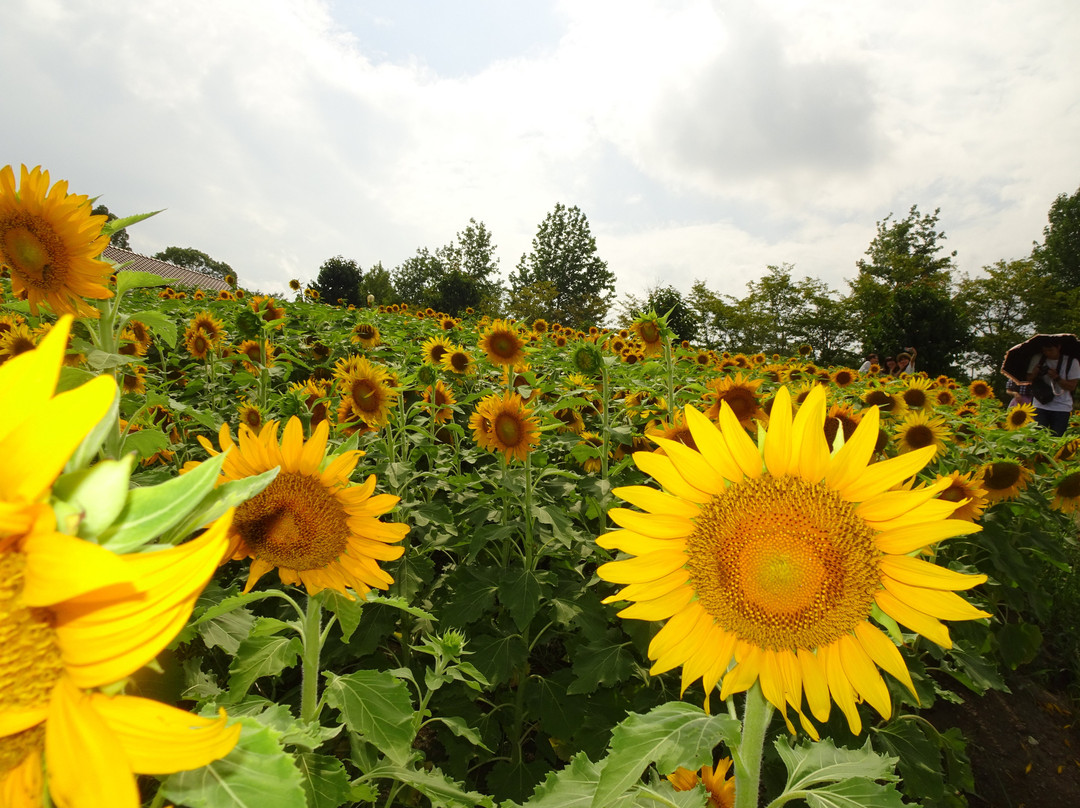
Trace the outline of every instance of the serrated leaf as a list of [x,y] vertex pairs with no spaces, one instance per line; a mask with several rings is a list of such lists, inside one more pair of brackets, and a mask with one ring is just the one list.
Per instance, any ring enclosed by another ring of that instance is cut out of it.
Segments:
[[147,326],[155,335],[159,337],[171,348],[175,349],[177,340],[177,328],[175,322],[170,318],[157,311],[140,311],[129,316],[129,320],[137,320]]
[[804,798],[811,808],[908,808],[903,801],[900,794],[893,783],[880,784],[874,781],[863,778],[853,778],[815,788],[806,792]]
[[492,751],[483,741],[479,733],[462,719],[458,717],[448,716],[436,716],[435,720],[439,721],[449,728],[454,735],[464,738],[474,745],[482,748],[490,752]]
[[895,781],[898,777],[895,772],[896,758],[874,753],[869,738],[861,749],[849,749],[835,746],[828,738],[812,743],[807,742],[797,747],[791,746],[786,736],[781,736],[773,743],[788,771],[787,791],[802,791],[820,783],[840,781],[849,778]]
[[935,739],[928,738],[922,728],[914,721],[901,718],[873,730],[875,737],[888,752],[898,758],[899,768],[905,787],[909,793],[930,799],[940,798],[944,792],[944,773],[941,766],[940,749]]
[[160,536],[182,520],[212,489],[225,457],[224,453],[207,461],[192,471],[156,486],[133,489],[128,495],[126,504],[111,528],[101,534],[100,541],[102,545],[117,553],[129,552]]
[[232,808],[306,808],[306,799],[301,776],[291,755],[286,754],[272,731],[251,718],[239,718],[243,728],[239,742],[229,755],[202,768],[173,774],[164,779],[161,786],[164,796],[172,802],[193,808],[219,808],[226,805]]
[[106,235],[111,235],[131,225],[156,215],[164,209],[147,213],[137,214],[124,217],[118,217],[106,223],[102,228],[102,233]]
[[307,808],[337,808],[348,800],[351,792],[350,779],[341,761],[334,757],[316,754],[312,752],[302,752],[296,756],[296,766],[301,775],[304,791],[307,796]]
[[567,689],[568,694],[586,694],[594,692],[600,685],[611,686],[627,679],[632,675],[636,661],[633,653],[629,650],[631,643],[622,632],[616,629],[608,629],[603,637],[592,640],[582,647],[574,656],[573,671],[576,678]]
[[207,647],[220,647],[228,654],[235,655],[241,643],[250,633],[256,617],[249,610],[240,608],[226,612],[200,622],[197,629]]
[[471,640],[469,648],[474,652],[476,665],[493,686],[510,681],[511,677],[524,666],[528,651],[526,644],[520,635],[515,634],[497,638],[488,636],[481,636]]
[[549,773],[544,782],[537,786],[531,798],[524,804],[524,808],[587,808],[593,804],[593,800],[599,780],[600,767],[591,761],[583,751],[574,756],[568,765],[558,772]]
[[609,752],[600,774],[600,780],[592,806],[605,806],[637,782],[648,765],[655,764],[659,773],[666,774],[681,766],[691,769],[713,763],[713,748],[722,742],[736,747],[741,734],[739,721],[727,715],[709,715],[699,708],[680,702],[669,702],[655,708],[647,714],[630,716],[614,728]]
[[143,459],[149,458],[158,453],[168,448],[170,444],[169,438],[162,430],[154,428],[143,428],[137,431],[130,431],[125,436],[120,451],[121,455],[133,452]]
[[154,273],[120,270],[117,274],[117,294],[122,295],[131,289],[164,286],[170,283],[180,282],[178,278],[165,278]]
[[[274,675],[295,664],[302,650],[301,640],[297,637],[284,637],[273,634],[266,636],[261,629],[267,622],[268,618],[257,618],[251,632],[251,636],[241,642],[230,668],[229,693],[229,701],[238,701],[246,695],[252,683],[261,676]],[[276,629],[277,625],[272,625],[269,630]]]
[[78,535],[83,539],[94,540],[113,523],[123,510],[128,497],[129,483],[135,460],[130,456],[117,460],[104,460],[91,467],[60,476],[53,485],[52,492],[55,498],[73,505],[82,512],[78,527]]
[[449,808],[472,808],[477,805],[486,808],[495,808],[491,798],[475,792],[466,791],[461,785],[436,767],[427,770],[423,770],[384,764],[368,772],[370,778],[387,778],[407,784],[428,798],[435,808],[442,806]]
[[405,683],[387,673],[378,671],[359,671],[341,677],[327,671],[324,695],[327,703],[341,712],[343,719],[350,730],[360,733],[365,739],[376,746],[392,762],[404,767],[412,757],[413,725],[414,709]]
[[362,617],[365,602],[358,598],[349,599],[342,593],[332,589],[328,589],[319,594],[323,603],[334,614],[341,629],[343,643],[348,643],[360,622]]
[[367,602],[385,605],[405,612],[413,616],[437,622],[437,618],[429,612],[419,607],[411,605],[405,598],[398,596],[389,597],[378,594],[373,590],[370,590],[366,597]]
[[516,569],[505,573],[499,585],[499,600],[507,609],[519,630],[525,630],[539,609],[546,592],[550,592],[554,575],[549,571],[537,571],[526,569]]

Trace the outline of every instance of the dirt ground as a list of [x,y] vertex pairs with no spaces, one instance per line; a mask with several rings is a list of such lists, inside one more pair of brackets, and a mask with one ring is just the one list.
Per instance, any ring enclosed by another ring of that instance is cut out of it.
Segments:
[[923,715],[942,731],[952,727],[960,728],[968,741],[968,754],[972,764],[976,793],[968,795],[970,808],[1080,808],[1080,718],[1066,699],[1052,693],[1027,678],[1016,676],[1009,683],[1012,694],[989,691],[982,697],[972,697],[963,706],[940,701]]

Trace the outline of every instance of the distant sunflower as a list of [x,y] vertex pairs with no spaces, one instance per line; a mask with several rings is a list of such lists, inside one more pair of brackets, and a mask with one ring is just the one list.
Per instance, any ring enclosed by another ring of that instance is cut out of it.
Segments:
[[100,232],[108,217],[92,214],[92,203],[86,195],[67,194],[68,181],[59,181],[50,188],[50,175],[39,166],[29,171],[23,164],[17,189],[12,165],[0,168],[0,265],[10,271],[13,294],[19,299],[25,297],[33,314],[37,315],[41,304],[46,303],[55,314],[73,313],[83,316],[97,317],[97,309],[87,305],[83,298],[104,299],[114,295],[106,286],[113,266],[99,258],[110,239]]
[[188,330],[201,329],[215,347],[223,341],[226,333],[222,321],[216,317],[209,311],[204,311],[195,315],[189,323]]
[[849,404],[833,404],[826,414],[824,429],[827,444],[830,448],[834,446],[837,434],[843,432],[843,443],[850,439],[861,420],[861,416]]
[[37,336],[28,326],[20,324],[11,327],[0,333],[0,364],[14,357],[32,350],[37,346]]
[[127,365],[122,368],[119,382],[121,389],[124,393],[131,393],[139,395],[145,395],[146,391],[146,377],[148,369],[146,365]]
[[475,364],[471,356],[460,346],[454,346],[451,350],[445,353],[440,363],[443,368],[448,371],[458,375],[469,375],[475,372]]
[[197,301],[201,301],[205,299],[205,292],[201,289],[197,289],[192,295],[192,299]]
[[371,427],[381,427],[388,422],[391,408],[398,396],[397,391],[393,389],[390,375],[386,369],[361,357],[356,360],[352,370],[343,377],[339,378],[339,390],[351,399],[353,413]]
[[894,415],[898,415],[902,413],[904,409],[903,400],[897,396],[891,394],[881,389],[871,389],[864,394],[862,398],[864,405],[877,407],[880,411],[889,413]]
[[148,345],[141,342],[137,337],[134,330],[129,328],[124,328],[119,335],[119,340],[118,353],[122,355],[129,356],[141,357],[145,356],[148,350]]
[[[377,479],[371,474],[363,485],[352,485],[349,480],[363,452],[349,450],[333,458],[326,457],[328,422],[321,422],[305,445],[301,422],[293,416],[286,426],[278,444],[278,421],[269,421],[258,436],[242,425],[239,431],[239,447],[233,443],[228,426],[223,424],[218,438],[221,451],[229,450],[218,483],[242,479],[280,466],[280,471],[269,486],[237,508],[230,535],[232,559],[253,559],[244,591],[249,591],[264,574],[276,568],[283,584],[303,585],[311,596],[328,588],[349,596],[348,588],[362,596],[372,588],[385,589],[394,581],[377,563],[399,558],[405,550],[395,545],[410,531],[408,525],[378,521],[378,517],[392,510],[400,499],[389,494],[373,495]],[[219,454],[204,437],[198,440],[211,455]],[[186,471],[199,464],[187,464]]]
[[423,357],[423,361],[429,364],[436,365],[440,364],[444,355],[454,349],[453,343],[445,336],[440,335],[429,338],[421,344],[421,352]]
[[722,406],[718,425],[688,406],[684,413],[700,451],[660,439],[667,456],[638,452],[633,460],[667,490],[635,485],[614,492],[645,512],[613,507],[608,514],[620,528],[597,539],[599,546],[632,556],[599,566],[597,576],[625,588],[605,601],[630,600],[620,617],[666,622],[649,644],[653,675],[682,666],[682,688],[701,678],[707,695],[721,682],[721,700],[758,684],[764,697],[784,714],[792,706],[810,735],[818,732],[804,715],[804,698],[817,721],[827,721],[834,700],[857,735],[863,727],[856,703],[864,700],[887,719],[891,714],[891,697],[877,667],[889,672],[911,691],[915,689],[902,656],[889,636],[869,622],[876,610],[945,648],[952,644],[942,619],[974,619],[988,616],[953,593],[986,581],[986,575],[963,575],[912,557],[912,553],[941,540],[977,531],[979,526],[949,518],[950,506],[931,499],[943,484],[905,491],[894,487],[918,472],[933,456],[929,447],[874,464],[869,463],[878,431],[878,410],[868,409],[851,440],[831,455],[824,438],[825,390],[818,386],[793,418],[788,389],[778,390],[761,447],[752,440],[729,407]]
[[515,459],[524,461],[529,452],[539,445],[540,433],[538,419],[517,393],[489,394],[481,399],[470,419],[470,426],[473,430],[475,439],[482,448],[503,454],[507,460]]
[[1072,438],[1063,443],[1054,456],[1055,460],[1061,462],[1070,461],[1080,455],[1080,438]]
[[257,340],[244,340],[236,349],[244,368],[253,375],[258,375],[262,367],[275,367],[277,349],[268,339],[261,342]]
[[239,422],[250,429],[256,435],[260,432],[265,420],[265,416],[262,410],[256,402],[249,398],[238,407]]
[[377,326],[367,323],[357,323],[353,328],[350,337],[350,341],[354,344],[358,344],[365,348],[371,348],[377,346],[381,343],[381,335]]
[[758,393],[762,381],[755,379],[753,380],[741,373],[735,373],[734,375],[707,382],[704,399],[709,405],[705,414],[714,421],[718,419],[722,406],[727,404],[741,424],[748,428],[755,419],[760,419],[764,417]]
[[564,407],[554,410],[553,415],[562,425],[559,429],[560,432],[570,432],[580,435],[585,431],[585,425],[583,417],[581,413],[577,408],[568,407]]
[[932,446],[939,452],[945,448],[945,439],[949,437],[950,433],[943,418],[930,415],[920,409],[908,414],[897,425],[894,432],[901,453]]
[[996,461],[984,465],[979,472],[979,481],[987,492],[987,498],[990,502],[1005,501],[1015,498],[1026,486],[1031,475],[1030,471],[1016,462],[1010,461]]
[[959,504],[953,512],[951,518],[969,521],[974,521],[981,517],[988,503],[987,490],[981,485],[981,478],[977,477],[973,478],[973,473],[962,474],[957,471],[952,471],[942,479],[949,479],[949,485],[937,495],[937,499]]
[[590,431],[584,431],[579,434],[580,440],[576,447],[590,447],[585,451],[579,449],[575,454],[575,458],[586,473],[593,474],[599,473],[603,467],[601,456],[603,449],[603,441],[599,435]]
[[708,794],[707,808],[735,808],[735,781],[732,770],[733,760],[726,757],[718,761],[715,767],[705,764],[698,773],[682,767],[666,777],[676,791],[690,791],[700,783]]
[[225,301],[233,301],[236,299],[232,292],[228,290],[219,290],[217,294],[217,299]]
[[710,351],[701,350],[693,357],[693,361],[700,367],[708,367],[714,363],[714,357]]
[[846,368],[842,368],[835,371],[831,374],[831,381],[839,387],[846,387],[853,383],[857,378],[857,374],[851,370]]
[[425,402],[431,405],[432,417],[433,422],[437,424],[448,422],[454,417],[452,408],[457,402],[453,392],[446,387],[441,380],[430,387],[424,389],[422,397]]
[[1054,487],[1054,495],[1050,506],[1065,513],[1074,513],[1080,510],[1080,472],[1073,472],[1060,479]]
[[630,328],[642,345],[643,353],[647,356],[657,355],[663,352],[665,341],[667,337],[667,326],[664,318],[653,313],[640,315],[632,324]]
[[993,391],[991,386],[986,382],[982,380],[976,380],[971,382],[968,389],[971,396],[977,399],[987,399],[993,397]]
[[195,358],[200,360],[204,360],[210,355],[214,348],[214,344],[204,331],[200,329],[189,329],[185,334],[185,339],[184,344],[190,354]]
[[525,360],[524,343],[516,327],[507,321],[499,319],[494,321],[490,327],[481,333],[480,347],[488,358],[493,364],[511,367],[520,363]]
[[549,325],[547,321],[542,318],[538,318],[533,321],[532,328],[533,331],[538,334],[543,334],[549,332]]
[[956,398],[950,389],[941,389],[936,392],[934,396],[935,403],[939,406],[944,407],[952,407],[956,405]]
[[1035,407],[1031,404],[1023,403],[1010,408],[1007,412],[1005,418],[1005,425],[1007,430],[1018,430],[1035,421]]
[[[285,315],[285,311],[272,296],[255,295],[249,302],[251,308],[263,321],[268,322],[282,321]],[[236,296],[241,296],[239,291]]]
[[933,385],[932,380],[917,377],[913,378],[909,377],[908,386],[900,392],[900,396],[903,401],[906,410],[922,410],[930,404],[931,399],[929,391]]
[[290,279],[289,284],[289,288],[293,291],[300,291],[301,287],[301,282],[297,279]]
[[453,331],[458,326],[458,322],[455,318],[449,317],[444,317],[439,320],[440,328],[445,332]]
[[[646,435],[651,441],[659,438],[678,442],[693,449],[698,450],[693,434],[685,420],[682,412],[676,411],[673,424],[665,420],[659,420],[645,430]],[[656,451],[664,455],[664,450],[660,448]]]

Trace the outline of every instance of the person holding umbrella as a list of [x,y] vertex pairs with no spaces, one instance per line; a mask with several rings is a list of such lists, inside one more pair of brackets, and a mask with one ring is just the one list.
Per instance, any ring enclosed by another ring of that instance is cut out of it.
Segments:
[[1026,381],[1031,383],[1037,423],[1048,428],[1058,437],[1064,434],[1068,426],[1073,404],[1073,393],[1080,378],[1080,364],[1075,357],[1064,352],[1064,335],[1039,336],[1035,343],[1039,352],[1030,357]]

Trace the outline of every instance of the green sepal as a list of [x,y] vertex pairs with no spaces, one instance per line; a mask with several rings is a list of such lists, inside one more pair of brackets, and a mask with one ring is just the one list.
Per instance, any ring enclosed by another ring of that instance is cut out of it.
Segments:
[[88,468],[61,475],[52,486],[53,497],[80,511],[76,536],[93,541],[104,531],[111,526],[123,510],[128,499],[130,478],[135,462],[134,454],[118,460],[104,460]]

